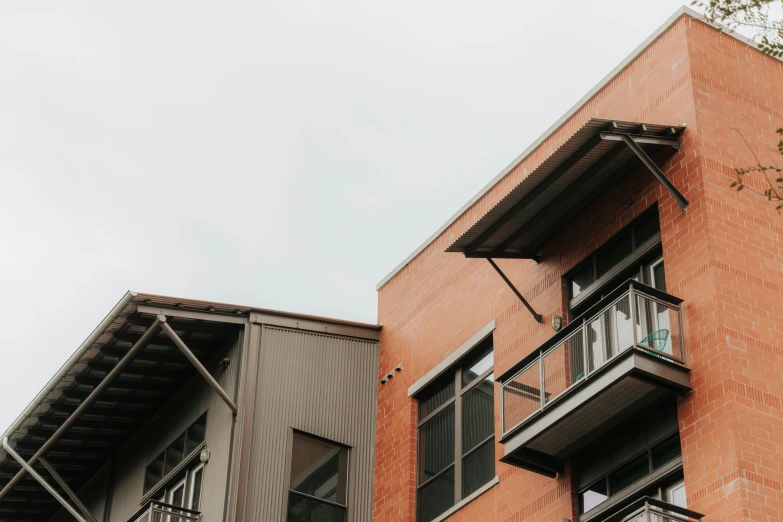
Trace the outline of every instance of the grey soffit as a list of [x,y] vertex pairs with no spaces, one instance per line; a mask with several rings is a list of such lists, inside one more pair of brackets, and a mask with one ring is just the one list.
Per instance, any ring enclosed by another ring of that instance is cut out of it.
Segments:
[[[377,284],[376,290],[380,290],[456,221],[510,172],[552,135],[653,43],[659,37],[682,17],[686,16],[719,30],[725,35],[751,47],[757,48],[753,41],[718,24],[711,23],[700,13],[690,8],[684,6],[680,8],[599,82],[582,98],[540,136],[453,215],[415,250],[400,263]],[[783,61],[783,57],[775,59]]]
[[621,121],[592,118],[576,132],[449,247],[445,251],[462,253],[469,257],[502,257],[535,259],[541,246],[620,177],[642,165],[638,157],[619,137],[623,134],[630,134],[647,153],[655,156],[659,150],[671,148],[665,142],[675,145],[684,128],[680,126]]
[[493,320],[476,333],[458,348],[450,354],[411,386],[408,388],[408,397],[412,397],[457,363],[475,347],[489,336],[496,329],[496,322],[493,318]]

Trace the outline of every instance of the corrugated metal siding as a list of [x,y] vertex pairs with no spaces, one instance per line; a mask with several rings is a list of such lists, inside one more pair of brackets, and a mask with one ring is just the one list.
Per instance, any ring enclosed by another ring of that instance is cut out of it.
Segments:
[[292,428],[323,437],[350,446],[348,509],[348,522],[366,522],[372,519],[372,495],[376,405],[378,344],[374,342],[265,326],[260,339],[261,348],[251,451],[250,457],[252,461],[248,481],[245,521],[284,521],[287,502],[287,479],[290,454],[289,439]]
[[[112,502],[110,522],[124,522],[139,509],[143,491],[145,468],[160,452],[172,442],[202,414],[208,412],[206,435],[207,446],[211,451],[210,461],[205,467],[203,490],[202,513],[204,522],[217,522],[222,521],[227,477],[231,429],[233,422],[232,412],[202,378],[198,377],[179,393],[155,421],[144,428],[121,452],[117,468],[117,478]],[[234,395],[239,367],[239,345],[237,340],[229,349],[228,355],[234,363],[224,371],[219,363],[208,369],[230,395]],[[96,495],[100,497],[109,482],[97,480],[81,494],[85,499]],[[96,500],[90,507],[95,506],[94,515],[102,517],[102,504]],[[100,493],[90,491],[94,486]]]

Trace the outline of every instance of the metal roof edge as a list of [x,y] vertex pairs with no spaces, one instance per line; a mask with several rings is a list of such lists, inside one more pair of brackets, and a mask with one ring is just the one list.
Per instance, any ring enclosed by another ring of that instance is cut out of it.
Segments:
[[[721,25],[711,22],[702,14],[686,6],[682,6],[599,82],[594,87],[551,126],[486,185],[403,261],[384,277],[376,286],[376,292],[380,290],[459,218],[521,162],[547,139],[635,59],[678,20],[683,16],[688,16],[709,25],[746,44],[756,49],[756,45],[751,39],[732,31]],[[783,61],[782,57],[777,59]]]

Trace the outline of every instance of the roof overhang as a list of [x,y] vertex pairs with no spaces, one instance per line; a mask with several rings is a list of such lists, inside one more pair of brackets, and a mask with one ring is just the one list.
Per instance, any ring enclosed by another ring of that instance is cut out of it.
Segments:
[[593,118],[574,134],[537,168],[515,187],[476,223],[452,244],[446,251],[461,253],[470,258],[502,258],[537,259],[540,248],[567,223],[572,220],[602,193],[624,176],[642,166],[647,167],[674,196],[684,209],[688,203],[660,170],[651,158],[679,149],[679,138],[684,130],[683,126],[619,121]]

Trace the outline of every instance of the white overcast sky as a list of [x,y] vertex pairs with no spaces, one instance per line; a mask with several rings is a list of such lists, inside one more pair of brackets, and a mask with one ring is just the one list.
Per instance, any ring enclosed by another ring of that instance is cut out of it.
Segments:
[[0,430],[9,425],[127,290],[286,310],[375,323],[377,283],[681,6],[681,0],[408,1],[360,2],[68,1],[5,0],[0,5],[0,404]]

